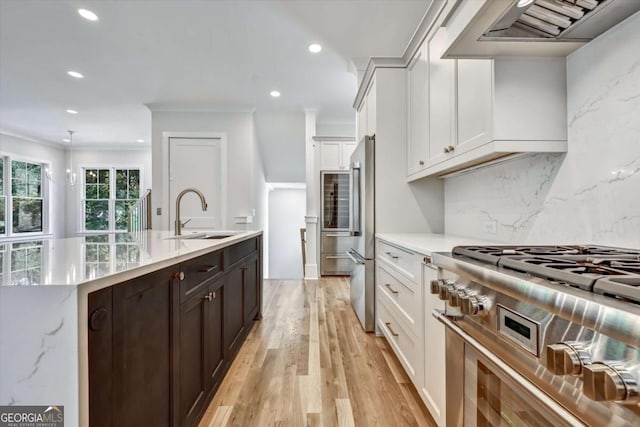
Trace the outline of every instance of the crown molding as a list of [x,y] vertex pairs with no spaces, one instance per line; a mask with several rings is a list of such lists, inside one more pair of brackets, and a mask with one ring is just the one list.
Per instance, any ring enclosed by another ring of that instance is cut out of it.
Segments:
[[32,137],[21,133],[15,132],[0,128],[0,135],[4,135],[24,140],[30,142],[39,144],[60,149],[64,148],[65,144],[37,138]]
[[354,100],[353,107],[356,111],[360,109],[362,103],[372,81],[375,70],[379,68],[406,68],[426,37],[433,27],[438,17],[447,4],[447,0],[434,0],[429,6],[423,17],[400,57],[374,57],[370,58],[364,73]]

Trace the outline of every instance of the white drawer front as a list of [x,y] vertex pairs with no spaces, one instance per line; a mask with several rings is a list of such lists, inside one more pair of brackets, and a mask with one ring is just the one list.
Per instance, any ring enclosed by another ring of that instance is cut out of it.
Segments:
[[422,374],[420,372],[422,351],[420,341],[410,330],[403,321],[399,319],[387,296],[381,294],[378,299],[377,310],[378,310],[377,319],[379,329],[381,330],[411,379],[415,383],[419,380]]
[[422,256],[419,255],[407,250],[387,243],[383,241],[378,240],[377,252],[378,258],[391,264],[399,270],[415,283],[420,283],[421,275],[421,266]]
[[420,286],[410,281],[394,270],[378,263],[376,276],[377,288],[377,292],[381,294],[385,294],[394,308],[398,310],[398,315],[402,317],[410,326],[415,335],[419,334],[421,323],[421,300],[422,290]]

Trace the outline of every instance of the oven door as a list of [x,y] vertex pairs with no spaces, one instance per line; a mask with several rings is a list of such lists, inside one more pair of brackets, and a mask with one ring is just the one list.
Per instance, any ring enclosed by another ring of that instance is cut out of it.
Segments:
[[447,427],[504,426],[557,427],[562,426],[584,426],[581,422],[564,408],[502,361],[441,313],[434,311],[434,316],[446,326],[446,348],[447,406],[446,423]]

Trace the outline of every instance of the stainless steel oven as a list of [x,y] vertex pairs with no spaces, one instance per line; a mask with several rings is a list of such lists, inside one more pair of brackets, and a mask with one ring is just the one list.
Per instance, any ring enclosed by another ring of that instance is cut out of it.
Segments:
[[439,279],[431,282],[431,292],[445,302],[445,311],[432,313],[446,328],[446,427],[505,426],[640,426],[640,251],[613,248],[568,246],[564,247],[482,247],[454,248],[453,254],[432,254],[433,263],[439,267]]

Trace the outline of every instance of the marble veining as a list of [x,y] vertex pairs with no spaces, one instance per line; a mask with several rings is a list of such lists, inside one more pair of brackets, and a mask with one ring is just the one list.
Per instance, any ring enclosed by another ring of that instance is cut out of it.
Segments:
[[[445,233],[512,243],[593,243],[636,248],[640,247],[640,101],[640,61],[637,54],[640,50],[640,14],[637,14],[569,56],[567,60],[568,80],[568,154],[540,154],[517,158],[445,179]],[[496,223],[496,234],[489,232],[492,221]]]

